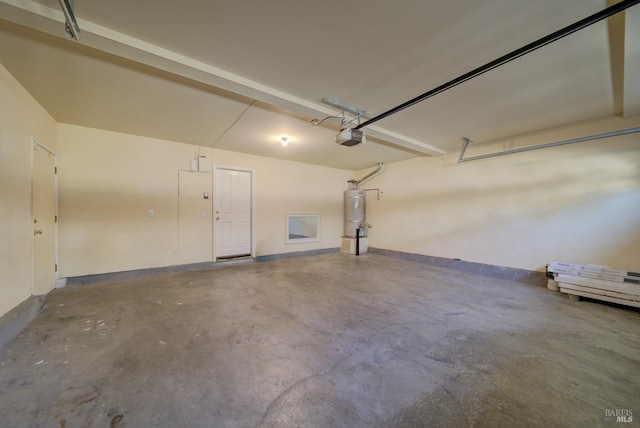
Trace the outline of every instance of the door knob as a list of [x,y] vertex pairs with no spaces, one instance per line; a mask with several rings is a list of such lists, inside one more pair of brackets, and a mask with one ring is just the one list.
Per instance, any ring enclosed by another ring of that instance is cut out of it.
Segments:
[[43,230],[41,229],[37,229],[39,230],[34,230],[34,235],[39,235],[43,234]]

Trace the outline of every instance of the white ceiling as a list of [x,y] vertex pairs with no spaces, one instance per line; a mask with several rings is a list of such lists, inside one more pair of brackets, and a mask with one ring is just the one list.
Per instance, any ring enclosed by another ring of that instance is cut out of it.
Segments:
[[[82,31],[79,43],[63,38],[62,14],[57,0],[0,0],[0,61],[58,121],[73,124],[353,170],[423,155],[438,155],[459,149],[463,135],[479,143],[570,123],[613,115],[617,104],[636,115],[640,104],[636,83],[640,77],[638,41],[628,36],[621,55],[612,55],[609,31],[620,31],[601,22],[366,128],[370,142],[355,148],[338,147],[333,141],[338,120],[327,121],[333,128],[310,126],[310,120],[336,112],[320,101],[326,96],[376,115],[468,71],[606,7],[605,0],[503,0],[434,2],[350,0],[314,2],[276,0],[264,1],[75,0],[74,9]],[[627,17],[627,31],[636,35],[639,24]],[[290,136],[290,145],[284,149],[277,141],[282,134]],[[623,79],[617,79],[611,64],[624,67]],[[639,14],[639,6],[633,6],[626,15]]]

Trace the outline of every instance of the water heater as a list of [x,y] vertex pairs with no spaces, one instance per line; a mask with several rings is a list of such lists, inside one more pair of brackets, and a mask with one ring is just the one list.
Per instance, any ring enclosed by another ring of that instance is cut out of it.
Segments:
[[356,189],[354,190],[347,190],[344,194],[345,220],[345,224],[344,237],[356,237],[356,231],[362,223],[366,221],[366,191]]

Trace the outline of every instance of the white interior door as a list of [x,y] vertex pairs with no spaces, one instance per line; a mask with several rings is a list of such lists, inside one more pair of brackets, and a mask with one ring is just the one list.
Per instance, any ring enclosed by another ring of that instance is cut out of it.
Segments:
[[251,229],[252,172],[225,168],[215,168],[215,240],[216,258],[251,255]]
[[56,275],[55,233],[56,213],[55,178],[55,155],[37,144],[33,144],[33,216],[34,226],[33,295],[44,295],[54,288]]

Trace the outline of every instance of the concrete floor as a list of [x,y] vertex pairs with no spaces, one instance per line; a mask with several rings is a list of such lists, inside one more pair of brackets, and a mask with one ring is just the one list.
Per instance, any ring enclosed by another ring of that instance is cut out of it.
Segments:
[[636,426],[640,417],[640,311],[589,302],[572,302],[564,295],[540,287],[459,272],[373,254],[359,256],[336,253],[310,257],[283,259],[263,263],[221,264],[209,270],[165,274],[70,287],[52,292],[37,319],[0,353],[0,425],[6,427],[423,427],[616,426],[616,421],[607,421],[607,409],[631,409]]

